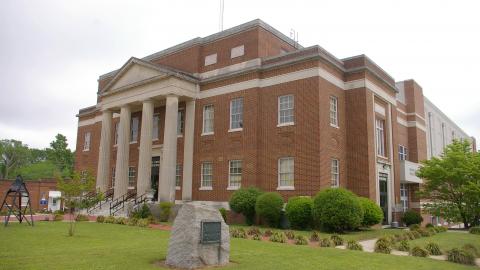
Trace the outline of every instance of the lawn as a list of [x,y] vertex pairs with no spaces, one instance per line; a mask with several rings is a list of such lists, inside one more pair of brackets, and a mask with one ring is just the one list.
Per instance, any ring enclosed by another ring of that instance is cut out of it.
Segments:
[[410,242],[412,247],[416,245],[425,246],[429,242],[434,242],[439,245],[441,250],[445,252],[447,250],[454,248],[460,248],[466,244],[471,244],[475,245],[480,252],[480,235],[476,235],[468,233],[456,232],[447,232],[445,233],[440,233],[430,237],[417,239]]
[[[160,269],[152,265],[153,261],[165,259],[169,232],[158,230],[112,224],[84,223],[77,223],[76,237],[67,237],[67,222],[37,222],[34,228],[12,222],[7,228],[0,227],[0,269],[134,269]],[[231,239],[231,260],[236,263],[224,269],[346,269],[351,270],[384,269],[388,266],[388,270],[405,269],[413,269],[417,270],[428,269],[479,269],[474,267],[470,267],[424,258],[407,257],[342,250],[331,248],[314,248],[306,246],[298,246],[242,239]]]

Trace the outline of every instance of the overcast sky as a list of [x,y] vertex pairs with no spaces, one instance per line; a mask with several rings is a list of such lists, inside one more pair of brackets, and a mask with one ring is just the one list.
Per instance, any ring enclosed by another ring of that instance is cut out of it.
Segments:
[[[86,1],[42,1],[2,0],[0,7],[0,113],[0,138],[16,138],[33,147],[46,148],[58,132],[67,135],[71,149],[75,148],[78,109],[96,104],[97,79],[100,75],[121,67],[131,56],[142,57],[196,37],[206,36],[219,31],[219,0],[199,1],[117,1]],[[345,1],[239,1],[225,0],[224,29],[259,18],[287,35],[292,28],[299,32],[299,41],[303,46],[320,45],[339,58],[362,54],[366,54],[398,81],[413,78],[423,87],[424,94],[470,135],[480,139],[480,84],[475,83],[480,74],[480,1]]]

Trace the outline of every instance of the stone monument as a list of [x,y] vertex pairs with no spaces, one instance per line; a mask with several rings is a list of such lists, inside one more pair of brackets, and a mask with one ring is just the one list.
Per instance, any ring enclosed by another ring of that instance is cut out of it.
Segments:
[[230,241],[229,228],[224,221],[219,211],[214,208],[196,203],[191,202],[183,204],[175,218],[169,242],[167,257],[165,264],[172,267],[187,269],[194,269],[209,266],[219,266],[229,264]]

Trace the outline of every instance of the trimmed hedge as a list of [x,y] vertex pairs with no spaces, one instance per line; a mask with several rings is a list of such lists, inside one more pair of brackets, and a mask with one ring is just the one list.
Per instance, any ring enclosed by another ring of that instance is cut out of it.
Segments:
[[342,232],[348,230],[354,230],[361,226],[363,218],[363,210],[357,196],[348,190],[341,188],[328,188],[318,193],[315,198],[314,201],[313,215],[315,223],[320,225],[324,229],[329,231]]
[[373,201],[367,198],[363,197],[359,197],[359,200],[364,213],[363,219],[361,224],[365,227],[370,227],[374,225],[379,224],[383,219],[383,212],[379,205],[378,205]]
[[233,193],[229,201],[229,205],[232,210],[245,216],[247,225],[251,225],[254,223],[255,213],[255,208],[257,197],[263,193],[259,189],[251,187],[249,188],[241,188]]
[[385,238],[381,238],[377,240],[374,247],[374,252],[379,253],[390,254],[391,252],[392,251],[390,242],[384,239]]
[[412,248],[410,252],[411,255],[417,257],[426,257],[430,254],[429,253],[426,249],[424,249],[418,246],[416,246]]
[[346,248],[350,250],[364,251],[363,250],[363,248],[357,241],[353,240],[349,240],[346,245]]
[[275,192],[268,192],[260,195],[256,200],[255,209],[256,213],[266,221],[270,227],[278,227],[284,202],[280,194]]
[[415,224],[421,224],[423,221],[421,214],[413,210],[408,210],[403,214],[402,221],[403,222],[408,226]]
[[285,209],[285,213],[292,228],[301,229],[305,229],[311,226],[312,219],[312,215],[313,201],[310,197],[302,196],[296,196],[298,197],[293,197],[289,199]]
[[101,223],[103,223],[105,221],[105,217],[101,215],[99,216],[97,216],[96,221],[96,222]]

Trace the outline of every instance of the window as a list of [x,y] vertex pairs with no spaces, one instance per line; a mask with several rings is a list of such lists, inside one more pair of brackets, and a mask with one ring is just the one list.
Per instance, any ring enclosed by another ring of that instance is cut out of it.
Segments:
[[334,96],[330,96],[330,125],[336,127],[338,127],[338,98]]
[[119,129],[119,122],[116,122],[115,125],[115,132],[114,141],[114,145],[117,145],[118,141],[118,139],[119,133],[118,135]]
[[201,188],[206,188],[206,189],[210,188],[211,190],[213,183],[213,167],[212,162],[203,162],[201,166]]
[[404,211],[405,213],[408,209],[408,189],[406,184],[402,184],[401,182],[400,187],[400,198],[402,206],[403,213]]
[[91,138],[91,134],[90,132],[86,132],[84,135],[84,147],[83,151],[89,151],[90,149]]
[[294,122],[294,96],[292,95],[287,95],[283,96],[278,97],[278,123],[279,125],[286,124],[293,124]]
[[111,188],[114,188],[115,186],[115,172],[116,170],[114,166],[112,169],[111,185]]
[[152,138],[153,140],[157,140],[159,137],[159,115],[157,114],[156,113],[153,117],[153,121],[152,134]]
[[399,159],[402,160],[407,160],[408,151],[406,147],[402,145],[399,145]]
[[131,189],[135,187],[136,179],[136,172],[135,167],[129,167],[128,176],[128,188]]
[[210,134],[214,133],[214,106],[212,105],[205,105],[203,111],[203,129],[202,133],[205,134]]
[[184,128],[185,113],[184,110],[180,110],[178,111],[177,124],[177,135],[179,135],[179,136],[183,134]]
[[331,159],[331,187],[339,187],[339,161],[336,159]]
[[237,57],[245,55],[244,54],[244,45],[240,45],[240,46],[235,47],[231,49],[231,57],[232,59]]
[[182,170],[182,166],[181,164],[177,164],[176,167],[176,188],[180,188],[181,186]]
[[384,124],[384,120],[382,119],[376,119],[376,147],[377,155],[384,157],[386,156],[385,149],[385,141]]
[[231,130],[242,129],[243,125],[243,98],[237,98],[230,101],[230,128]]
[[205,57],[205,66],[211,65],[217,63],[217,54],[215,53],[216,54],[212,54]]
[[242,160],[232,160],[230,161],[229,162],[229,183],[228,188],[231,189],[237,189],[241,187],[242,171]]
[[294,161],[293,157],[283,157],[285,158],[280,158],[278,164],[278,184],[280,189],[285,187],[292,188],[294,187]]
[[131,123],[130,142],[137,142],[138,136],[139,119],[138,117],[134,117],[133,119],[132,117]]

